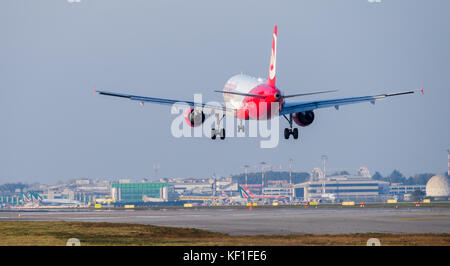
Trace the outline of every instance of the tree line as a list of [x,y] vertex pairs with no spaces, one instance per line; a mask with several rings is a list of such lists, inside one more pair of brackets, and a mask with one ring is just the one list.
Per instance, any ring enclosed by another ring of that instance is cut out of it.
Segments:
[[[416,174],[412,176],[408,177],[404,176],[399,170],[395,170],[390,174],[385,176],[381,175],[378,171],[373,174],[372,178],[376,180],[385,181],[389,183],[399,183],[405,185],[425,185],[431,177],[435,175],[434,173],[426,173]],[[284,180],[289,182],[289,171],[268,171],[264,174],[266,183],[270,180],[277,180],[275,181]],[[309,180],[310,173],[304,172],[292,172],[292,183],[301,183],[305,182]],[[249,173],[248,172],[247,181],[248,184],[261,184],[262,180],[262,172],[253,172]],[[245,172],[240,174],[234,175],[232,177],[233,182],[237,182],[240,184],[245,184]],[[332,176],[339,175],[351,175],[346,171],[342,171],[331,174]]]
[[416,174],[413,176],[407,177],[397,170],[392,170],[394,171],[390,174],[386,176],[382,176],[379,172],[375,172],[375,174],[371,177],[374,179],[384,181],[391,183],[400,183],[406,185],[426,185],[426,184],[431,177],[435,175],[434,173],[426,173]]
[[18,182],[20,183],[8,183],[0,185],[0,192],[10,192],[12,193],[16,191],[16,189],[18,189],[22,190],[28,187],[28,186],[29,185]]

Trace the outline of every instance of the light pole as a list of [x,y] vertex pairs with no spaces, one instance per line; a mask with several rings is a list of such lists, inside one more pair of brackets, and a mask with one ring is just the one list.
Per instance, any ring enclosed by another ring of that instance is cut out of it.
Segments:
[[448,175],[450,178],[450,149],[447,149],[448,155]]
[[327,155],[322,155],[322,159],[323,171],[323,184],[322,188],[323,190],[322,194],[325,194],[326,192],[325,184],[326,182],[326,163],[328,158]]
[[153,171],[154,169],[156,179],[158,179],[158,171],[160,170],[160,166],[159,163],[153,165]]
[[265,162],[261,162],[262,176],[262,183],[261,192],[263,199],[263,203],[264,201],[264,168],[266,164]]
[[292,202],[293,193],[292,188],[292,166],[293,160],[291,157],[289,160],[289,164],[290,174],[289,172],[290,177],[289,190],[289,194],[290,196],[289,201]]
[[213,201],[215,201],[216,197],[216,189],[217,191],[216,184],[216,174],[214,171],[213,176],[213,182],[212,187]]
[[248,184],[248,178],[247,180],[248,174],[248,168],[250,168],[250,165],[244,165],[242,166],[245,170],[245,185],[247,188]]

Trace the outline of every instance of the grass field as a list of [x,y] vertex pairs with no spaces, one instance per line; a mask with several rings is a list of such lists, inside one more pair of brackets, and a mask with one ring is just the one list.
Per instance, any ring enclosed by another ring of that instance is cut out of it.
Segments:
[[0,221],[0,245],[46,245],[55,246],[66,245],[68,238],[78,238],[83,246],[99,245],[103,246],[118,245],[146,245],[169,246],[182,246],[193,245],[210,246],[214,245],[219,246],[241,245],[248,246],[256,245],[261,246],[273,245],[280,246],[294,245],[298,246],[307,245],[338,245],[342,246],[347,245],[364,246],[369,238],[378,238],[382,245],[418,245],[422,246],[443,245],[450,246],[450,234],[387,234],[375,233],[331,235],[306,235],[268,236],[231,236],[226,234],[216,233],[195,229],[191,229],[134,224],[112,223],[68,222],[40,222],[18,221]]

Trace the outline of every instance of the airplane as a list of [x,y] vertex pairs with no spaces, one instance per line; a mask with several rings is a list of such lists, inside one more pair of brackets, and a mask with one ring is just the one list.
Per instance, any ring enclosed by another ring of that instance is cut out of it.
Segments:
[[229,195],[224,191],[223,190],[220,197],[223,201],[231,203],[244,204],[247,200],[240,195],[238,196],[232,196],[232,193],[228,193],[231,195]]
[[41,200],[42,202],[42,196],[41,196],[36,192],[32,191],[28,191],[30,192],[22,193],[23,201],[26,204],[38,204]]
[[[284,138],[288,140],[291,134],[295,140],[299,134],[297,128],[293,128],[293,122],[301,127],[307,127],[313,123],[315,116],[315,109],[334,107],[337,111],[341,105],[344,105],[365,102],[369,102],[373,104],[378,100],[390,97],[416,93],[418,90],[407,91],[366,96],[297,102],[286,102],[289,98],[334,92],[338,90],[331,90],[285,95],[276,85],[277,26],[275,24],[273,36],[269,72],[267,81],[246,75],[240,74],[231,77],[226,83],[223,89],[214,91],[223,94],[224,105],[218,106],[201,102],[195,102],[187,100],[179,100],[140,96],[94,89],[97,94],[123,98],[139,102],[142,106],[145,103],[154,103],[166,105],[183,104],[187,106],[185,113],[185,120],[188,125],[192,127],[200,126],[205,120],[206,115],[210,115],[214,114],[216,128],[211,128],[211,138],[216,140],[216,136],[220,136],[220,139],[225,139],[225,129],[221,126],[221,122],[226,115],[232,115],[241,121],[238,127],[238,132],[245,131],[243,120],[269,120],[276,116],[283,116],[289,124],[289,128],[284,128]],[[278,110],[271,110],[272,103],[278,104]],[[423,86],[420,90],[423,95]]]
[[26,205],[31,205],[35,206],[44,205],[81,205],[81,202],[75,200],[65,199],[44,199],[39,193],[32,191],[28,191],[30,192],[22,193],[23,201]]
[[74,206],[78,205],[82,205],[82,203],[80,201],[67,199],[44,199],[40,201],[41,206],[42,205],[56,205],[60,206],[67,205]]
[[287,198],[288,197],[282,196],[263,195],[255,195],[245,186],[243,186],[239,185],[239,191],[242,198],[249,199],[278,199],[282,200]]

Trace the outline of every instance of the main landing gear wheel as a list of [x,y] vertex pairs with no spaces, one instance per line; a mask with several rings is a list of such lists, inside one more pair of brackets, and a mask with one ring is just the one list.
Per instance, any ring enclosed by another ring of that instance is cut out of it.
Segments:
[[284,131],[284,137],[285,139],[289,139],[290,134],[290,130],[287,128],[285,128]]
[[225,139],[225,130],[223,127],[220,131],[220,139],[223,140]]
[[285,128],[284,131],[284,137],[285,139],[289,139],[289,137],[292,133],[292,137],[293,135],[294,139],[298,139],[298,128],[296,128],[292,129],[292,124],[293,120],[292,118],[292,114],[289,114],[289,118],[286,117],[286,115],[283,115],[285,119],[289,122],[289,128]]
[[215,115],[214,113],[215,120],[215,124],[218,128],[217,130],[214,128],[211,129],[211,139],[216,139],[216,136],[219,135],[220,137],[220,139],[224,140],[225,138],[225,129],[223,128],[219,128],[221,127],[220,124],[221,120],[223,119],[225,115],[222,115],[222,118],[220,118],[220,114],[216,113]]
[[292,129],[286,128],[284,130],[284,137],[285,139],[289,139],[290,135],[292,135],[294,139],[298,139],[299,133],[298,129],[296,128]]
[[237,128],[239,133],[240,131],[241,133],[241,131],[245,133],[245,125],[244,125],[242,120],[240,120],[240,123]]
[[292,129],[293,124],[293,120],[292,115],[292,114],[289,115],[289,119],[284,115],[283,115],[285,119],[289,122],[290,128],[285,128],[284,131],[284,137],[285,139],[289,139],[289,137],[292,133],[294,139],[298,139],[299,133],[297,128]]
[[292,134],[294,138],[294,139],[298,139],[298,129],[296,128],[294,128]]
[[214,127],[212,130],[211,128],[211,139],[215,140],[216,139],[216,135]]
[[222,141],[223,140],[225,139],[225,130],[224,128],[217,130],[216,131],[213,127],[213,129],[211,129],[211,139],[215,140],[218,135]]

